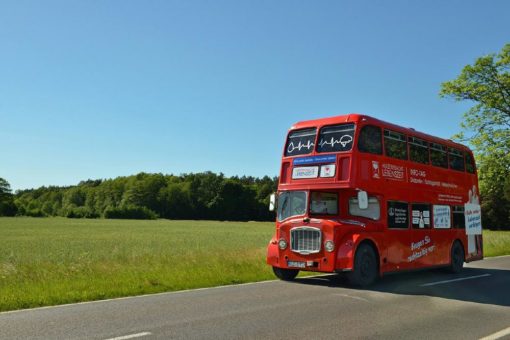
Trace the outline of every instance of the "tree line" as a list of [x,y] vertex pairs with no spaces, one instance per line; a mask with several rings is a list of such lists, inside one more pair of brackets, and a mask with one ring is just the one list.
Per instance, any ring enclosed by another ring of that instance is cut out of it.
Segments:
[[203,219],[245,221],[249,220],[264,221],[274,220],[274,213],[268,211],[270,194],[277,189],[277,179],[266,176],[262,178],[248,177],[226,177],[220,173],[205,172],[195,174],[171,175],[140,173],[136,175],[104,180],[92,180],[82,181],[78,185],[66,187],[52,186],[26,190],[20,190],[12,194],[8,182],[0,178],[0,215],[9,216],[31,216],[35,217],[52,216],[61,216],[73,218],[112,218],[145,219],[165,218],[172,219]]

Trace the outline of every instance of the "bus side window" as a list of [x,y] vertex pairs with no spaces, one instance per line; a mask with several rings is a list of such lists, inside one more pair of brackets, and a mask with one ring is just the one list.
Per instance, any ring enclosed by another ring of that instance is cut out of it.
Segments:
[[406,136],[403,134],[389,130],[384,130],[384,142],[385,152],[386,156],[403,160],[407,160],[407,147]]
[[473,174],[475,173],[475,163],[473,158],[471,154],[469,153],[465,153],[465,157],[466,169],[467,172]]
[[411,215],[412,219],[412,224],[413,228],[418,229],[430,228],[431,224],[430,221],[431,213],[429,204],[422,204],[412,203],[412,211]]
[[360,152],[364,152],[374,154],[382,155],[382,137],[381,128],[374,126],[368,125],[363,127],[360,131],[358,144],[358,148]]
[[464,172],[465,167],[464,166],[464,156],[462,152],[458,150],[453,148],[449,148],[449,165],[451,169]]
[[379,200],[375,197],[368,197],[368,209],[359,209],[358,200],[355,196],[349,199],[349,214],[353,216],[357,216],[369,218],[373,220],[379,220],[380,216],[380,205]]
[[387,203],[387,214],[388,228],[404,229],[408,229],[409,225],[409,208],[407,202],[389,201]]
[[448,157],[445,146],[435,143],[430,143],[430,156],[432,165],[435,166],[446,168],[448,168]]
[[408,137],[409,149],[409,153],[410,160],[416,162],[424,164],[429,164],[429,157],[428,142],[422,140],[415,137]]
[[464,207],[462,206],[453,206],[453,228],[460,229],[465,229],[465,224]]

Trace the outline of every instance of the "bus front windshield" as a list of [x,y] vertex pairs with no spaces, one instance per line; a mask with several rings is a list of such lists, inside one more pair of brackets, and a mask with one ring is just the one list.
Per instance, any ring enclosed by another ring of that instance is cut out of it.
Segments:
[[278,207],[277,212],[279,222],[291,216],[296,216],[305,214],[306,210],[307,202],[307,192],[303,191],[284,191],[279,194],[278,199]]

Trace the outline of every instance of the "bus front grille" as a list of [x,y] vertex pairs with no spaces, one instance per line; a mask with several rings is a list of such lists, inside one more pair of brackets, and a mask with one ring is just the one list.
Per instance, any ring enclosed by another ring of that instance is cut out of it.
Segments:
[[296,227],[291,229],[290,233],[291,245],[291,250],[304,255],[308,254],[319,253],[321,246],[321,233],[320,229],[311,227]]

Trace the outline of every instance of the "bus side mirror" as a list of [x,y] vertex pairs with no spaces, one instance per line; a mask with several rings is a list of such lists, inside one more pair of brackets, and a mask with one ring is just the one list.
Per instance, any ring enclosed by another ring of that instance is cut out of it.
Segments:
[[273,193],[270,195],[269,210],[270,211],[274,211],[276,206],[276,197],[275,193]]
[[368,208],[368,196],[366,191],[358,191],[358,196],[357,194],[359,208],[360,210],[364,210]]

